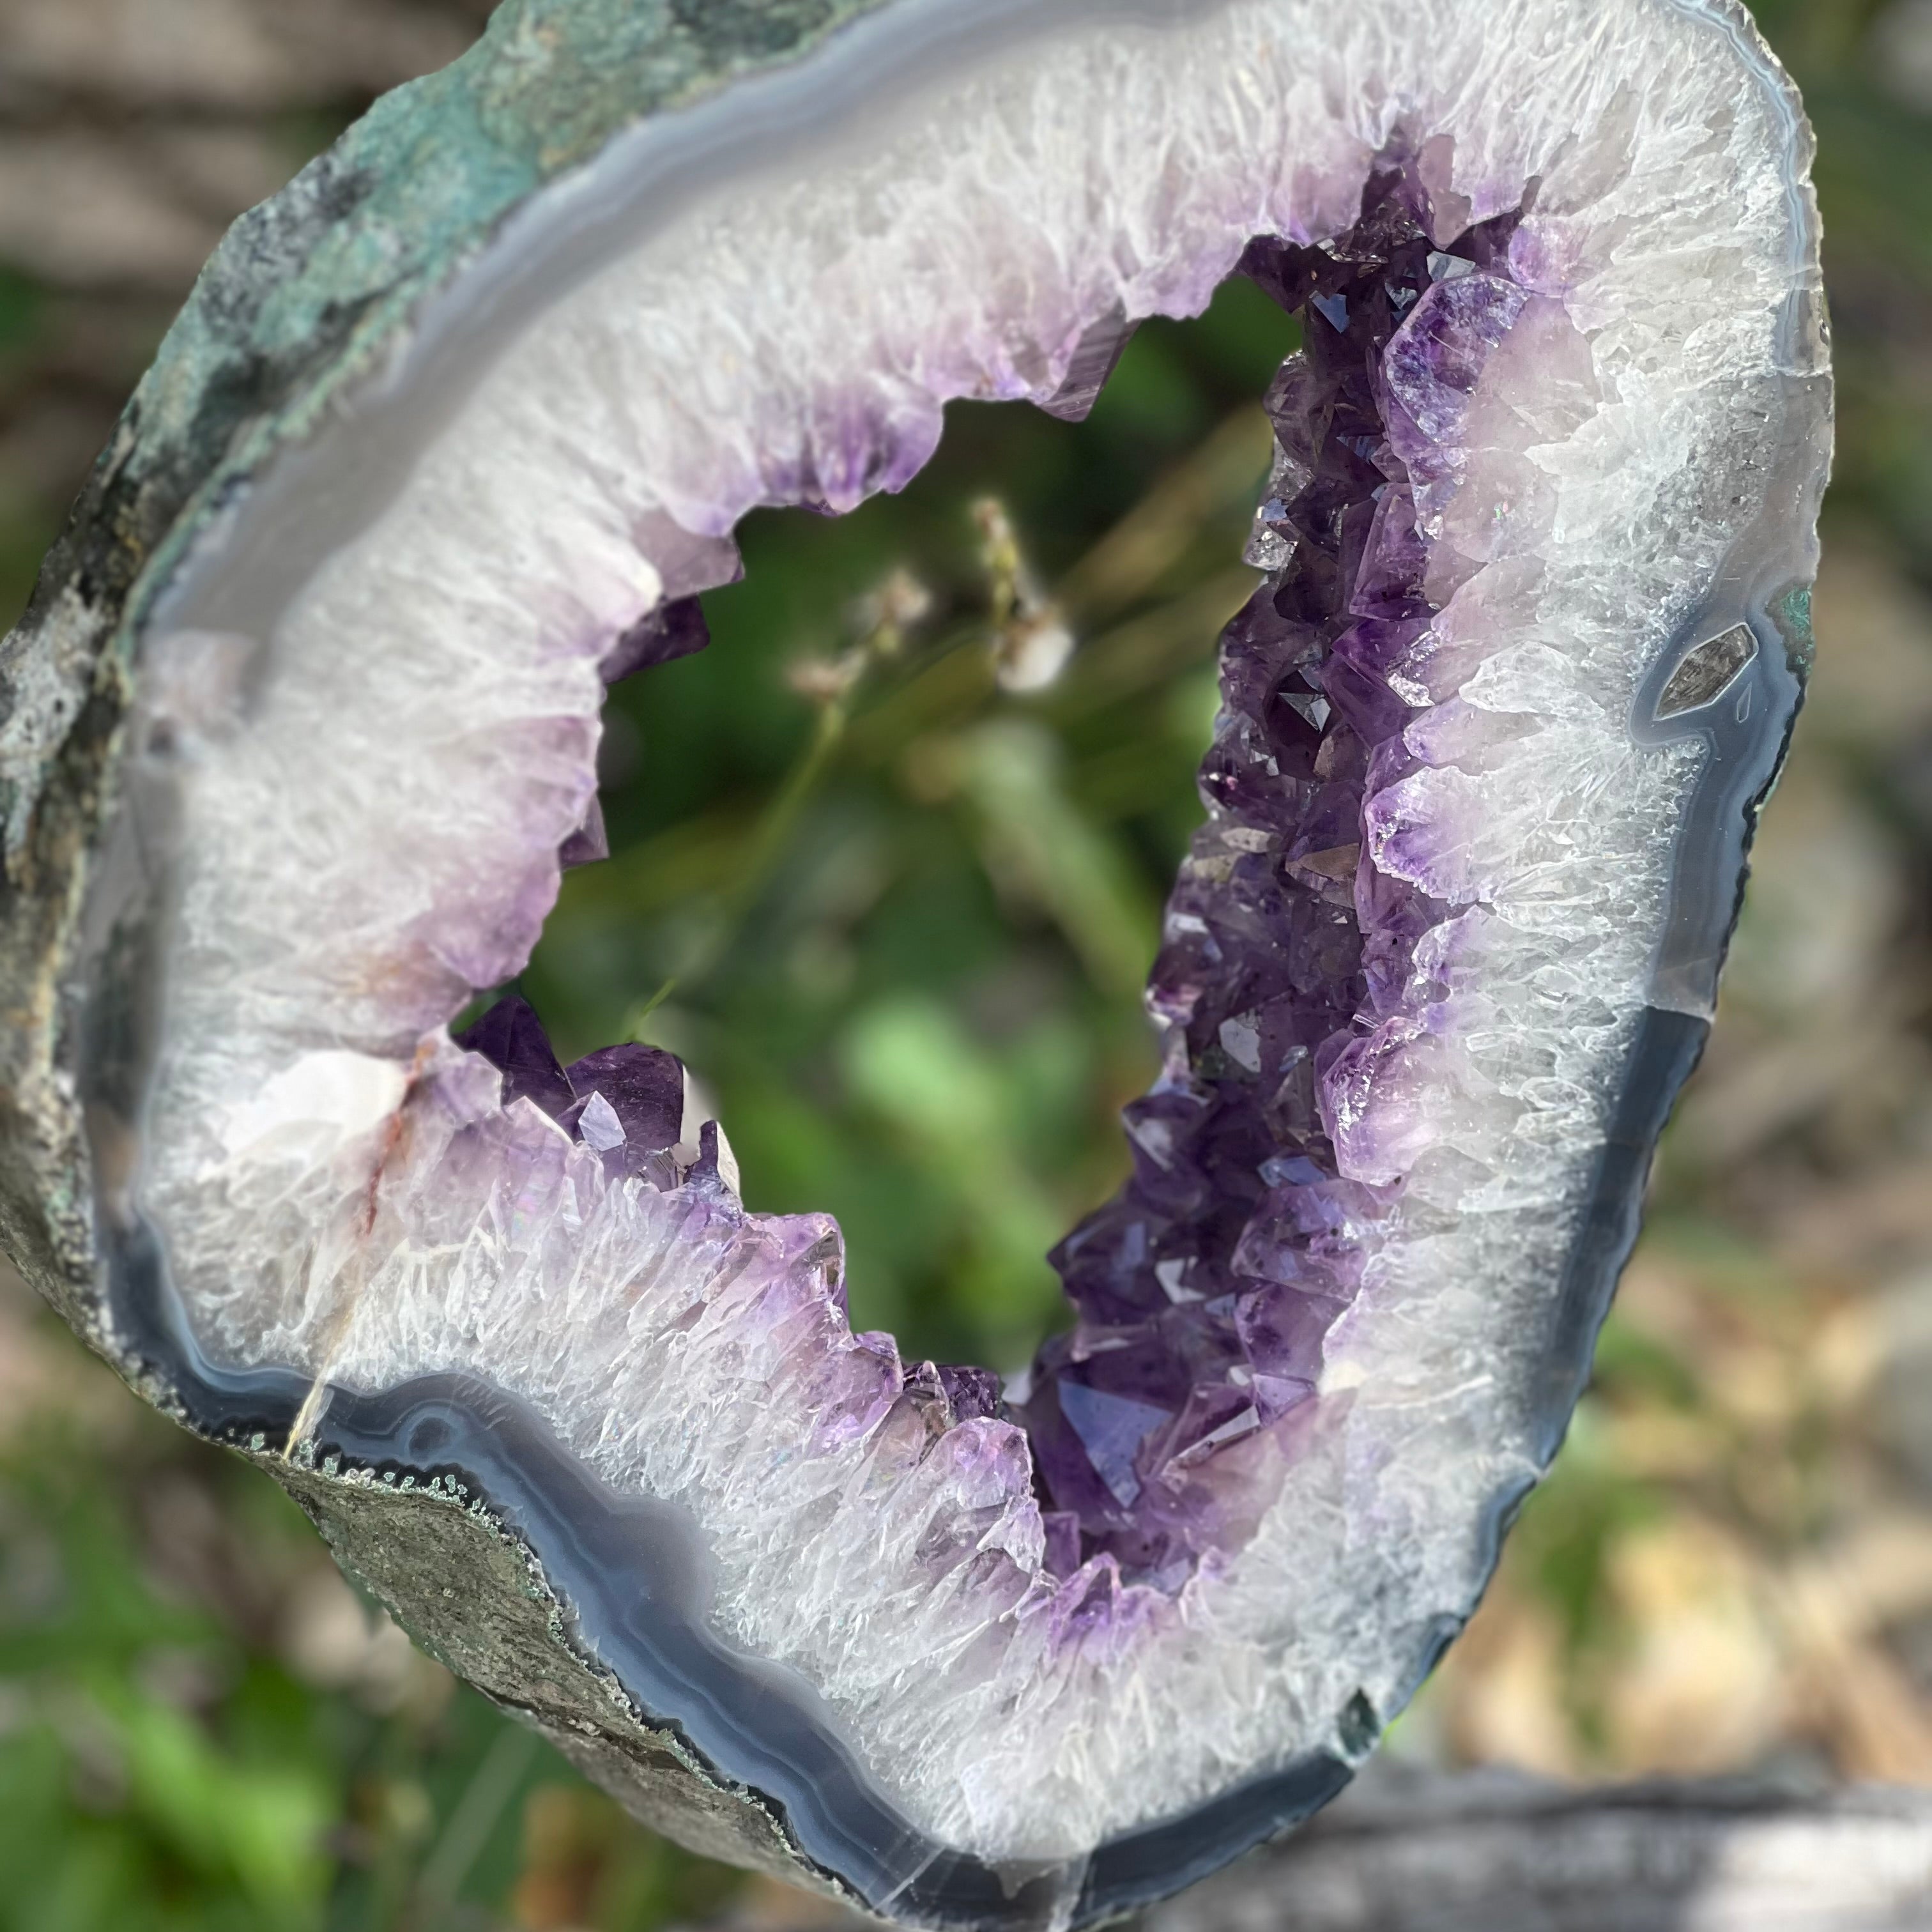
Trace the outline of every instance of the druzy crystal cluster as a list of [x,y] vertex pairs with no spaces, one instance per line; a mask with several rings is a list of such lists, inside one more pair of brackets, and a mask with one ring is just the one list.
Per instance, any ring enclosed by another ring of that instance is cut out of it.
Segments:
[[1352,1084],[1393,1016],[1426,1009],[1438,982],[1414,974],[1418,946],[1450,909],[1378,863],[1366,829],[1370,804],[1418,766],[1402,734],[1414,713],[1416,650],[1430,622],[1429,504],[1466,459],[1461,437],[1484,364],[1528,300],[1508,275],[1509,213],[1436,246],[1425,189],[1393,160],[1372,172],[1355,225],[1319,247],[1264,238],[1250,246],[1240,266],[1304,324],[1305,341],[1268,392],[1276,455],[1249,555],[1269,576],[1221,640],[1221,712],[1200,782],[1208,813],[1170,900],[1148,1004],[1164,1036],[1164,1077],[1124,1115],[1135,1169],[1121,1195],[1069,1236],[1053,1257],[1082,1318],[1042,1351],[1022,1408],[1046,1496],[1049,1552],[1063,1568],[1105,1550],[1129,1576],[1175,1588],[1204,1552],[1239,1540],[1262,1505],[1236,1445],[1291,1417],[1320,1385],[1323,1336],[1351,1301],[1394,1191],[1342,1172],[1335,1150]]
[[[1468,1613],[1580,1390],[1664,1112],[1701,1042],[1750,832],[1796,703],[1829,404],[1806,130],[1789,89],[1732,0],[1249,0],[1146,9],[1090,0],[852,0],[766,11],[514,0],[470,62],[390,100],[226,245],[143,388],[8,660],[2,958],[34,962],[0,1103],[9,1251],[145,1390],[274,1472],[407,1624],[668,1832],[932,1925],[1084,1923],[1127,1911],[1302,1815],[1334,1791]],[[1057,1251],[1078,1324],[1008,1388],[850,1330],[839,1230],[825,1215],[762,1216],[670,1055],[622,1046],[560,1066],[528,1010],[504,1000],[454,1040],[455,1017],[522,970],[568,865],[596,859],[598,716],[608,682],[704,642],[699,595],[736,574],[734,527],[759,505],[843,511],[920,468],[958,398],[1078,411],[1134,321],[1193,314],[1239,268],[1303,315],[1304,344],[1269,393],[1278,450],[1250,551],[1259,586],[1222,640],[1222,709],[1149,994],[1164,1071],[1126,1116],[1132,1178]]]

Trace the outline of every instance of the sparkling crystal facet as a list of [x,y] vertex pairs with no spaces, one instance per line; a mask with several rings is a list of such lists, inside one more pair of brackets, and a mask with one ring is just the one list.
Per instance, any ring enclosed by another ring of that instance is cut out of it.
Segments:
[[1436,509],[1462,473],[1461,434],[1483,367],[1529,300],[1499,269],[1509,220],[1433,248],[1426,238],[1427,200],[1408,172],[1392,170],[1371,178],[1355,229],[1321,248],[1263,238],[1243,256],[1243,271],[1286,307],[1305,304],[1305,347],[1285,364],[1267,394],[1277,453],[1247,556],[1270,574],[1222,636],[1220,714],[1200,782],[1208,814],[1175,886],[1147,998],[1166,1036],[1163,1079],[1124,1113],[1136,1170],[1120,1196],[1082,1223],[1053,1256],[1081,1321],[1042,1351],[1018,1412],[1030,1426],[1055,1567],[1111,1554],[1126,1576],[1174,1586],[1238,1520],[1240,1472],[1218,1453],[1286,1419],[1317,1387],[1324,1335],[1356,1293],[1379,1198],[1340,1175],[1322,1104],[1369,1027],[1408,986],[1416,942],[1448,910],[1408,882],[1379,872],[1365,849],[1364,797],[1408,768],[1402,736],[1415,712],[1390,680],[1435,615],[1426,585],[1432,547],[1418,501]]

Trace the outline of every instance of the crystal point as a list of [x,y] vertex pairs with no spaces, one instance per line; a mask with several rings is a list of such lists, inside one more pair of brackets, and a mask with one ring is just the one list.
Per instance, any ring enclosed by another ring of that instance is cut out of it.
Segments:
[[554,1118],[562,1116],[578,1095],[556,1059],[544,1029],[533,1009],[520,996],[512,994],[499,1000],[470,1028],[454,1036],[456,1045],[487,1060],[502,1075],[502,1099],[506,1106],[515,1099],[529,1099]]

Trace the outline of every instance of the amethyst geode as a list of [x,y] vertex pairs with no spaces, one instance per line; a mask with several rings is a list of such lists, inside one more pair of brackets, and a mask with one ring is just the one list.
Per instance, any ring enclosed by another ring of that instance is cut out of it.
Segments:
[[[140,392],[7,654],[5,964],[20,1018],[6,1051],[0,1232],[23,1270],[154,1401],[269,1468],[416,1634],[674,1836],[926,1924],[1090,1922],[1176,1888],[1332,1794],[1468,1614],[1578,1394],[1664,1114],[1702,1043],[1752,828],[1798,704],[1829,406],[1805,129],[1786,85],[1729,0],[1401,0],[837,5],[669,21],[590,0],[566,13],[512,4],[466,62],[394,98],[227,241]],[[959,395],[1084,407],[1138,318],[1196,312],[1237,271],[1302,316],[1304,340],[1267,395],[1276,451],[1248,555],[1261,579],[1222,640],[1222,706],[1149,994],[1163,1072],[1126,1114],[1132,1178],[1054,1252],[1078,1318],[1022,1377],[902,1359],[891,1336],[850,1331],[836,1225],[748,1209],[727,1141],[668,1054],[621,1043],[562,1067],[527,1006],[506,998],[452,1040],[454,1016],[520,970],[567,866],[602,856],[594,758],[605,685],[704,644],[699,593],[736,573],[732,526],[759,503],[844,509],[916,470]]]

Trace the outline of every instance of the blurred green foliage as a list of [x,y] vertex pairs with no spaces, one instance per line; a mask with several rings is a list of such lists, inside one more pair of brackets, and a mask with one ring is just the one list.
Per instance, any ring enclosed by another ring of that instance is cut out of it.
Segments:
[[[4,1472],[10,1516],[0,1671],[15,1700],[0,1751],[0,1866],[10,1877],[0,1904],[0,1923],[24,1932],[98,1926],[162,1927],[191,1913],[210,1926],[318,1924],[330,1876],[323,1834],[341,1805],[340,1785],[315,1745],[333,1714],[305,1698],[272,1666],[237,1651],[204,1612],[159,1595],[134,1560],[125,1528],[75,1443],[37,1442],[32,1460],[14,1456]],[[171,1689],[189,1682],[221,1684],[220,1726],[204,1724]]]
[[62,1391],[0,1455],[0,1932],[387,1932],[502,1922],[470,1900],[506,1901],[535,1874],[568,1896],[573,1924],[626,1932],[711,1911],[739,1880],[638,1832],[529,1735],[408,1649],[346,1592],[303,1520],[274,1486],[118,1400],[97,1374],[76,1411]]
[[[523,984],[567,1054],[637,1036],[685,1054],[728,1124],[754,1208],[833,1212],[847,1234],[855,1325],[892,1328],[909,1351],[1013,1366],[1061,1314],[1046,1248],[1116,1183],[1124,1159],[1113,1112],[1153,1072],[1138,1000],[1162,895],[1199,812],[1192,778],[1213,715],[1213,641],[1253,579],[1236,562],[1268,450],[1256,398],[1294,334],[1264,299],[1235,284],[1197,321],[1141,329],[1088,422],[1066,425],[1026,409],[955,405],[939,456],[907,490],[839,520],[761,513],[743,528],[744,580],[707,596],[712,649],[620,686],[609,705],[603,772],[613,858],[572,874]],[[30,1346],[64,1364],[0,1455],[0,1932],[575,1926],[630,1932],[712,1912],[742,1882],[632,1828],[544,1749],[424,1662],[373,1684],[320,1670],[290,1634],[334,1581],[304,1524],[263,1478],[197,1449],[108,1391],[70,1401],[65,1339],[42,1328]],[[1834,519],[1884,533],[1910,572],[1932,580],[1932,118],[1886,88],[1867,0],[1764,0],[1760,17],[1804,86],[1816,127],[1844,404]],[[1620,1640],[1603,1612],[1608,1552],[1672,1507],[1668,1486],[1618,1459],[1610,1424],[1627,1409],[1690,1416],[1703,1400],[1695,1354],[1635,1322],[1612,1321],[1592,1406],[1518,1533],[1516,1574],[1554,1616],[1577,1684]],[[1002,585],[976,505],[1002,503],[1030,573],[1078,640],[1065,676],[1029,695],[996,680]],[[17,610],[72,478],[0,475],[0,605]],[[57,361],[57,299],[0,266],[0,388]],[[882,591],[909,572],[930,602],[892,651],[877,648]],[[1682,1241],[1704,1242],[1694,1194],[1671,1198]],[[1600,1737],[1604,1714],[1580,1690],[1573,1715]],[[193,1534],[158,1504],[194,1498]],[[1751,1265],[1737,1293],[1769,1292]]]

